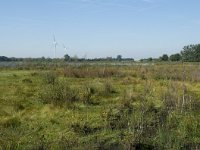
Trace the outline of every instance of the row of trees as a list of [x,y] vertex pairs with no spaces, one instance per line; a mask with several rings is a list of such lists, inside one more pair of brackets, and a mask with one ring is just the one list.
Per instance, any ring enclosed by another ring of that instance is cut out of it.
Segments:
[[168,60],[173,61],[181,61],[182,59],[182,58],[181,54],[177,53],[178,54],[173,54],[170,56],[169,56],[166,54],[165,54],[159,58],[159,60],[164,61],[170,61]]
[[166,55],[168,54],[163,54],[161,57],[157,58],[153,58],[151,57],[147,59],[142,59],[139,61],[144,62],[150,62],[155,61],[153,62],[164,61],[181,61],[182,59],[182,58],[181,54],[177,53],[178,54],[174,54],[170,56]]
[[88,61],[134,61],[134,59],[132,58],[122,58],[122,55],[117,55],[117,57],[115,58],[111,57],[99,58],[86,59],[86,58],[71,57],[67,54],[65,55],[64,56],[64,60],[67,61],[76,61],[74,60],[79,61],[85,60]]
[[181,52],[176,54],[174,54],[170,56],[169,56],[166,54],[162,55],[159,59],[162,61],[181,61],[181,60],[185,62],[200,62],[200,44],[195,44],[197,45],[191,45],[185,46]]
[[42,57],[40,58],[18,58],[12,57],[0,56],[0,60],[1,62],[8,61],[16,61],[14,62],[19,61],[19,62],[22,61],[50,61],[53,59],[49,58]]
[[37,62],[51,62],[55,60],[58,61],[64,61],[62,60],[70,62],[79,61],[79,62],[84,61],[134,61],[134,59],[132,58],[122,58],[122,55],[117,55],[117,57],[113,58],[113,57],[97,58],[88,59],[86,58],[78,58],[78,56],[76,56],[72,57],[67,54],[63,56],[65,57],[63,58],[55,58],[57,59],[49,58],[42,57],[40,58],[18,58],[12,57],[0,56],[0,62],[17,61],[21,61],[34,62],[32,61]]
[[[181,52],[179,53],[174,54],[170,56],[169,56],[166,54],[164,54],[160,57],[156,59],[151,58],[145,59],[141,59],[141,61],[182,61],[180,60],[187,62],[200,62],[200,44],[195,44],[197,45],[191,45],[185,46]],[[109,57],[105,58],[103,58],[85,59],[85,58],[71,57],[70,56],[66,54],[64,57],[64,60],[67,61],[85,61],[83,60],[92,61],[123,61],[121,60],[130,61],[134,61],[134,59],[132,58],[122,58],[122,56],[118,54],[116,58]],[[0,61],[50,61],[54,60],[54,59],[42,57],[40,58],[13,58],[15,57],[9,58],[4,56],[0,56]],[[57,59],[60,60],[62,59]]]

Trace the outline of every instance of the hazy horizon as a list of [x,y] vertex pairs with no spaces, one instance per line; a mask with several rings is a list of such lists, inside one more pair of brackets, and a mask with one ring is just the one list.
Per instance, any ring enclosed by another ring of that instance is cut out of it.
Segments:
[[[63,57],[66,53],[72,56],[76,55],[79,57],[95,58],[111,56],[115,57],[120,54],[124,57],[138,59],[152,57],[157,57],[165,53],[170,54],[179,52],[186,45],[199,43],[200,21],[200,8],[200,1],[196,0],[145,0],[47,0],[40,1],[38,0],[26,0],[10,1],[1,1],[0,10],[0,31],[1,37],[0,52],[0,56],[17,57],[54,57],[53,36],[54,34],[58,43],[57,50],[57,57]],[[67,47],[67,51],[63,48],[63,44]]]

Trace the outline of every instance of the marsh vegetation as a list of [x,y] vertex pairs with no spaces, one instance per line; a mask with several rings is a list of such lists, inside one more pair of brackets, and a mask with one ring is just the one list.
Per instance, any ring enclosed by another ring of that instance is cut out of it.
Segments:
[[127,150],[134,149],[186,149],[200,149],[200,67],[199,63],[178,63],[165,63],[126,65],[92,65],[85,63],[77,65],[65,64],[48,66],[44,64],[40,65],[32,65],[8,67],[6,66],[1,67],[0,74],[0,149],[33,149],[37,150],[48,149],[102,149],[112,150],[123,149]]

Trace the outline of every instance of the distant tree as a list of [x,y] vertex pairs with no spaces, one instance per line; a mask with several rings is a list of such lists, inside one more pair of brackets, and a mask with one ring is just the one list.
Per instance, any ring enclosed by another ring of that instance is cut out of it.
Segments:
[[200,44],[195,44],[197,45],[191,45],[185,46],[181,52],[181,53],[183,60],[183,61],[196,62],[200,62]]
[[8,57],[4,56],[0,56],[0,61],[10,61],[10,59]]
[[180,54],[178,53],[176,54],[171,55],[169,59],[172,61],[180,61],[182,58]]
[[147,59],[147,60],[151,62],[152,60],[153,62],[153,58],[151,57]]
[[122,60],[122,55],[117,55],[117,60],[120,61]]
[[65,61],[69,61],[70,59],[70,57],[67,53],[65,56],[64,54],[64,59]]
[[50,58],[46,58],[46,61],[51,62],[53,60]]
[[40,60],[45,61],[46,58],[44,56],[40,58],[42,59]]
[[168,61],[169,59],[168,55],[166,54],[162,54],[164,55],[160,57],[160,60],[163,61]]

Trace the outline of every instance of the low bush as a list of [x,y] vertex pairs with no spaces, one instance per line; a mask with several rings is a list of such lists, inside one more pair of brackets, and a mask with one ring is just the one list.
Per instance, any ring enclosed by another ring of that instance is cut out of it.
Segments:
[[82,88],[81,98],[80,98],[83,103],[86,104],[94,104],[94,100],[95,96],[94,98],[95,90],[95,88],[90,85],[85,85],[87,86],[84,86],[83,90]]
[[56,81],[58,77],[58,75],[54,72],[50,71],[48,72],[42,73],[42,77],[45,84],[54,84]]
[[39,98],[45,103],[52,103],[56,105],[62,105],[64,103],[71,103],[76,101],[80,98],[78,98],[78,94],[76,90],[72,89],[66,82],[61,81],[57,81],[52,85],[48,85],[44,86],[42,90],[39,93]]

